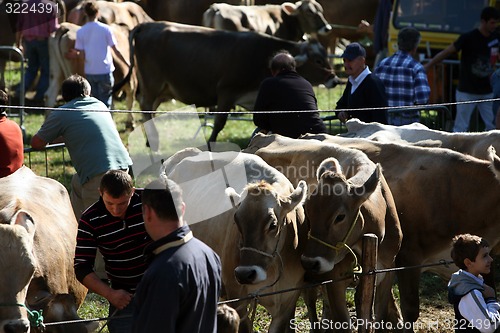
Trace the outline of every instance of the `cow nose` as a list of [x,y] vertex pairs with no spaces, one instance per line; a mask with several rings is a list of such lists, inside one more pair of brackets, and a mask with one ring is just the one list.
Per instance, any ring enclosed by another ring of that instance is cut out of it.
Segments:
[[304,256],[302,256],[301,259],[301,263],[304,269],[309,272],[317,274],[320,272],[320,266],[321,268],[320,262],[319,260],[312,258]]
[[237,280],[240,284],[253,284],[257,277],[257,273],[255,269],[247,267],[237,267],[235,270],[235,276]]
[[29,330],[29,324],[30,323],[25,320],[12,320],[4,325],[4,329],[5,333],[27,333]]

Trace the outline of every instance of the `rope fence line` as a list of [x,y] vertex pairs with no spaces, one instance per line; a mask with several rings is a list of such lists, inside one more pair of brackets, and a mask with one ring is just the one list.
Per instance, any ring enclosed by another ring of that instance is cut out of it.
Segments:
[[[271,296],[278,294],[318,287],[333,283],[336,283],[362,276],[379,274],[404,270],[424,268],[439,266],[443,266],[448,267],[453,261],[443,259],[435,263],[426,264],[411,266],[390,268],[386,269],[377,269],[366,272],[349,274],[344,277],[336,279],[332,279],[320,282],[307,284],[299,287],[290,288],[272,292],[262,293],[252,293],[247,296],[240,298],[227,300],[218,302],[219,305],[233,303],[250,300],[254,300],[255,304],[257,303],[259,298]],[[111,315],[113,316],[88,319],[82,319],[45,323],[41,323],[41,326],[52,326],[94,322],[111,320],[116,319],[129,318],[132,316],[128,315],[119,316]],[[20,304],[16,304],[16,306],[25,306]]]
[[[430,108],[431,107],[443,107],[466,104],[470,104],[500,101],[500,97],[498,98],[494,98],[478,100],[455,102],[440,103],[420,105],[402,106],[362,108],[357,109],[321,110],[291,110],[285,111],[281,110],[263,111],[218,111],[208,112],[186,111],[163,111],[141,110],[121,110],[113,109],[108,111],[112,113],[130,113],[153,114],[159,114],[166,113],[174,115],[177,114],[206,114],[210,113],[221,114],[231,114],[235,113],[240,114],[252,114],[256,112],[263,113],[294,113],[317,112],[328,112],[343,111],[345,112],[371,110],[383,110],[400,109],[420,107]],[[81,109],[63,108],[20,106],[9,105],[5,107],[12,109],[24,109],[36,111],[50,111],[54,110],[63,111],[81,112]],[[85,109],[86,112],[103,112],[103,110],[91,109]]]

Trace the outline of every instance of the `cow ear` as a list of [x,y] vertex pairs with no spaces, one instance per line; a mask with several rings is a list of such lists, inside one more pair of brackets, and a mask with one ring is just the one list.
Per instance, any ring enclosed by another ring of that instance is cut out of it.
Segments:
[[324,160],[323,161],[318,168],[317,173],[317,180],[319,181],[324,173],[328,171],[339,174],[342,174],[342,169],[338,160],[332,157],[331,157]]
[[293,16],[298,14],[297,8],[300,7],[295,4],[290,2],[284,2],[281,6],[282,10],[288,15]]
[[35,229],[35,225],[33,221],[33,218],[27,212],[23,210],[19,210],[13,217],[11,224],[19,225],[23,227],[27,230],[30,235],[34,235]]
[[298,184],[296,188],[290,195],[287,199],[282,201],[282,206],[284,210],[285,213],[287,214],[299,205],[303,204],[307,196],[307,185],[305,181],[301,180]]
[[373,172],[364,184],[357,187],[352,187],[350,191],[352,196],[359,199],[363,203],[377,188],[380,182],[381,167],[378,162]]
[[225,191],[226,196],[229,197],[230,200],[232,200],[232,204],[235,206],[239,205],[241,199],[241,195],[238,194],[232,187],[228,187]]

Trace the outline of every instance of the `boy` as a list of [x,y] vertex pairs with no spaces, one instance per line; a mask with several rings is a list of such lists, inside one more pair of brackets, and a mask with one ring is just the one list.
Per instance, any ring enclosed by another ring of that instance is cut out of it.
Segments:
[[451,255],[454,262],[460,269],[452,275],[448,287],[449,301],[454,305],[455,317],[455,331],[486,332],[494,332],[496,328],[500,326],[500,315],[498,311],[500,308],[500,303],[496,300],[493,288],[485,284],[481,274],[488,274],[493,260],[490,255],[490,249],[487,241],[478,236],[467,234],[462,234],[454,237]]

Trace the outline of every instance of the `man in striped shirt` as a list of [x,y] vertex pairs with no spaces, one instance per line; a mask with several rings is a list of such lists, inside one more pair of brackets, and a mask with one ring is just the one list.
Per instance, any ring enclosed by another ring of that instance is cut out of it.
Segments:
[[[430,88],[425,70],[423,66],[413,58],[416,53],[421,37],[419,31],[412,27],[406,27],[401,29],[398,35],[398,46],[399,50],[393,55],[382,60],[376,68],[374,72],[377,77],[382,81],[385,87],[388,100],[389,107],[402,106],[411,106],[428,103],[430,93]],[[419,122],[419,112],[415,110],[411,111],[403,111],[393,115],[389,114],[388,120],[390,125],[403,125],[415,122]]]
[[[74,267],[77,279],[90,290],[106,298],[110,302],[109,316],[126,316],[126,318],[110,319],[108,323],[109,333],[116,333],[130,332],[132,316],[134,309],[133,294],[147,267],[143,254],[145,246],[152,242],[145,230],[140,195],[135,192],[131,176],[126,172],[119,170],[110,170],[102,177],[99,190],[101,196],[99,200],[87,209],[80,218],[75,252]],[[102,253],[106,272],[109,279],[110,285],[102,281],[94,271],[94,266],[97,249]]]

